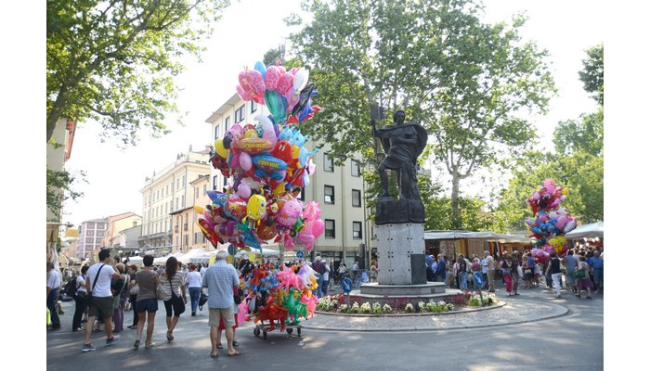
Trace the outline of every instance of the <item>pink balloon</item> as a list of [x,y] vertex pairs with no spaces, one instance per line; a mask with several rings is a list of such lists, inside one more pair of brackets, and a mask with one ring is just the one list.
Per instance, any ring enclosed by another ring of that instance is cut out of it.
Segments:
[[247,77],[247,72],[245,71],[241,71],[238,76],[238,79],[241,87],[243,91],[248,93],[252,92],[252,88],[249,81]]
[[289,72],[285,72],[280,78],[277,84],[276,89],[278,92],[286,97],[286,94],[289,89],[293,87],[293,82],[294,76]]
[[325,229],[325,226],[323,221],[319,219],[313,222],[312,229],[312,234],[313,234],[315,238],[317,238],[321,236]]
[[315,237],[311,234],[300,232],[302,233],[299,233],[296,239],[296,241],[304,245],[307,249],[311,249],[313,246],[315,239]]
[[556,228],[561,229],[565,227],[569,219],[565,216],[563,215],[557,218],[557,222],[555,224]]
[[555,251],[555,248],[552,246],[547,244],[545,245],[544,246],[547,253],[551,253]]
[[252,165],[252,160],[249,154],[245,152],[241,152],[239,156],[239,164],[241,168],[245,171],[247,171],[251,169]]
[[264,81],[262,75],[259,71],[252,69],[254,70],[248,70],[247,75],[247,80],[255,93],[259,94],[263,94],[266,89]]
[[243,182],[241,182],[238,187],[238,191],[236,192],[240,195],[239,196],[246,200],[248,200],[251,196],[251,189],[249,185]]
[[237,85],[236,89],[239,96],[245,101],[251,101],[252,99],[252,95],[251,97],[250,92],[246,92],[240,85]]
[[275,66],[270,66],[266,71],[266,75],[265,79],[266,89],[271,91],[275,91],[277,89],[277,85],[282,75],[280,74],[281,72],[279,68]]
[[235,168],[240,167],[240,161],[239,163],[240,154],[231,154],[230,168],[233,169],[237,169]]

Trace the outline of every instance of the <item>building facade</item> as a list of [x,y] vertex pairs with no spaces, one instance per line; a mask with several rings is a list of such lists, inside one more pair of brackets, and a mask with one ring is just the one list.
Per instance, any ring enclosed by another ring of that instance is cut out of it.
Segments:
[[190,183],[200,177],[210,174],[209,155],[209,150],[194,151],[190,149],[187,153],[177,155],[176,160],[160,171],[145,179],[145,185],[140,191],[143,198],[142,235],[139,240],[140,245],[146,253],[162,256],[172,251],[181,251],[183,239],[175,240],[173,234],[174,220],[180,211],[193,206],[194,196],[194,189]]
[[107,219],[107,230],[104,236],[103,247],[125,247],[121,243],[120,236],[121,238],[121,232],[125,230],[142,224],[142,217],[132,212],[127,212],[105,218]]
[[[365,205],[365,183],[362,176],[363,162],[348,158],[342,166],[334,166],[335,156],[329,152],[329,145],[308,142],[307,146],[311,149],[322,147],[318,153],[313,156],[317,169],[311,178],[311,182],[303,190],[300,197],[304,201],[317,200],[321,210],[321,218],[325,224],[325,232],[315,242],[313,252],[328,258],[344,259],[350,268],[357,258],[363,263],[367,260],[370,252],[369,246],[372,242],[370,223],[366,222],[368,214]],[[244,101],[236,93],[225,102],[205,121],[212,126],[212,140],[222,137],[235,124],[256,124],[255,117],[260,114],[269,116],[269,109],[264,105],[259,105],[252,101],[248,102]],[[228,184],[229,179],[224,177],[220,171],[211,167],[210,178],[211,189],[220,190]]]
[[95,219],[93,220],[85,221],[81,224],[79,237],[77,240],[77,257],[82,260],[88,259],[92,259],[94,250],[99,251],[104,245],[104,238],[107,232],[108,224],[106,219]]

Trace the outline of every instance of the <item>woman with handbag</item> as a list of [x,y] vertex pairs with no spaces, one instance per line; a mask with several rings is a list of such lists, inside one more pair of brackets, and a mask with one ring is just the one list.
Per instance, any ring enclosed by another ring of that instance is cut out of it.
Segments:
[[153,261],[154,259],[152,255],[144,255],[143,260],[144,268],[136,273],[136,279],[139,289],[136,299],[135,309],[138,315],[137,330],[136,339],[134,343],[134,348],[139,348],[144,327],[145,322],[147,322],[147,327],[145,348],[149,348],[155,346],[152,340],[156,313],[158,309],[158,300],[156,294],[156,288],[159,284],[157,275],[153,270]]
[[178,261],[174,256],[167,259],[164,273],[160,283],[164,285],[166,293],[163,300],[165,305],[166,315],[167,332],[166,336],[168,341],[172,341],[174,339],[173,332],[179,320],[180,316],[185,310],[185,304],[187,300],[185,283],[181,273],[178,268]]
[[130,265],[128,270],[129,280],[129,300],[131,304],[131,308],[133,312],[133,316],[132,325],[128,326],[129,329],[137,329],[138,316],[135,309],[135,305],[139,288],[136,281],[136,276],[137,268],[135,264]]
[[593,286],[590,275],[589,270],[589,266],[585,259],[584,255],[579,255],[577,268],[574,274],[574,277],[576,280],[577,293],[575,295],[579,298],[581,298],[581,293],[583,289],[587,291],[586,299],[592,299],[591,293],[591,289]]

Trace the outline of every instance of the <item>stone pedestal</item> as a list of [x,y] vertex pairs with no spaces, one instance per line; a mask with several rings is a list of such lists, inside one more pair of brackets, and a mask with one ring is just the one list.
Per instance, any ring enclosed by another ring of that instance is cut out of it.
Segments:
[[[402,224],[385,224],[376,226],[377,238],[377,251],[379,268],[378,279],[379,285],[404,285],[421,284],[426,283],[426,273],[424,267],[424,224],[404,223]],[[421,261],[422,267],[412,267],[412,261]]]

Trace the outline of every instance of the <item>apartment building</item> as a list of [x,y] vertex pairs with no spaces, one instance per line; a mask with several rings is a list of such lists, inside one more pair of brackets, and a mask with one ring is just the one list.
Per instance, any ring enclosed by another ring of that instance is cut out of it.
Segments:
[[98,250],[104,247],[104,239],[108,226],[107,220],[103,218],[101,219],[97,219],[85,221],[81,224],[79,237],[77,240],[77,257],[82,260],[87,259],[92,259],[94,250]]
[[[143,198],[142,235],[138,240],[145,252],[159,256],[178,251],[187,251],[189,244],[184,244],[184,239],[180,234],[180,230],[185,228],[185,212],[193,207],[194,197],[194,189],[190,182],[210,174],[209,155],[209,150],[193,151],[190,146],[189,152],[176,155],[176,160],[160,171],[156,172],[150,177],[146,177],[144,186],[140,191]],[[178,239],[175,234],[175,224],[179,227]],[[181,215],[184,219],[181,223]]]
[[[311,149],[322,147],[314,157],[314,161],[317,166],[316,173],[312,175],[310,184],[301,192],[300,198],[304,201],[314,200],[320,204],[321,218],[325,224],[325,232],[316,240],[313,251],[327,258],[345,258],[346,263],[350,268],[356,258],[369,256],[370,251],[367,247],[372,240],[370,223],[366,222],[368,214],[365,207],[365,185],[362,175],[363,163],[357,160],[349,159],[341,166],[334,166],[335,155],[329,152],[330,147],[326,144],[315,144],[308,140],[307,146]],[[267,106],[257,104],[253,101],[245,102],[235,93],[207,118],[206,122],[212,126],[213,140],[223,136],[235,123],[256,125],[255,117],[260,114],[269,115]],[[227,185],[229,179],[224,177],[219,170],[211,168],[210,178],[211,182],[211,189],[220,190]]]
[[132,212],[126,212],[106,218],[107,226],[107,230],[104,235],[103,246],[108,247],[125,247],[120,243],[121,236],[121,232],[125,230],[142,224],[142,217]]

